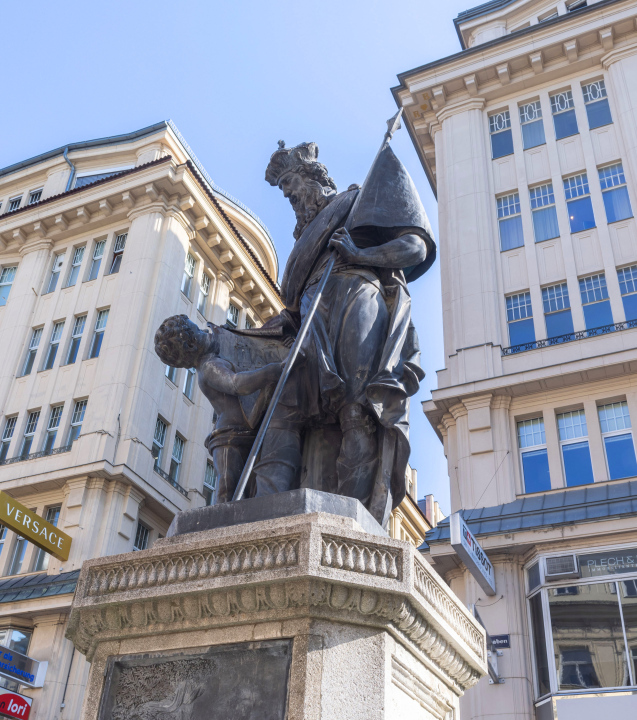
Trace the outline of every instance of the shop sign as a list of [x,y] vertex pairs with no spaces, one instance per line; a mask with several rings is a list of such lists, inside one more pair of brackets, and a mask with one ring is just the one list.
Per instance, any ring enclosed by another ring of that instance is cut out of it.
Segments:
[[451,545],[460,557],[486,594],[491,596],[496,595],[494,569],[487,556],[469,529],[460,513],[456,512],[450,516],[450,525]]
[[32,702],[32,698],[30,698],[15,692],[0,688],[0,714],[10,718],[18,718],[21,720],[29,719]]
[[41,662],[3,646],[0,646],[0,675],[28,686],[33,687],[43,687],[44,679],[49,662]]
[[510,634],[504,635],[490,635],[492,649],[510,649]]
[[53,555],[63,561],[68,560],[72,538],[18,502],[4,492],[0,491],[0,523],[17,533],[48,553]]
[[637,572],[637,551],[627,550],[620,550],[596,553],[582,555],[578,555],[581,577],[594,577],[606,575],[612,575],[633,572]]

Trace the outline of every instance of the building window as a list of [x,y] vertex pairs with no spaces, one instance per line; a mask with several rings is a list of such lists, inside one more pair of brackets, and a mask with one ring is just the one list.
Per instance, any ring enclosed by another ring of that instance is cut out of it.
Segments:
[[4,547],[4,543],[6,539],[6,534],[7,530],[6,527],[0,525],[0,555]]
[[625,179],[622,163],[616,163],[598,170],[608,224],[633,217],[633,215]]
[[607,125],[613,123],[611,114],[604,80],[600,80],[582,86],[583,93],[588,120],[590,130],[598,127]]
[[628,321],[637,320],[637,265],[633,265],[625,268],[618,269],[618,277],[626,319]]
[[17,266],[12,266],[10,267],[3,267],[0,273],[0,306],[5,306],[17,271]]
[[530,198],[534,230],[535,242],[539,242],[560,237],[552,183],[548,183],[543,185],[530,189]]
[[0,446],[0,462],[4,461],[7,458],[10,445],[15,429],[17,421],[17,415],[6,419],[1,441]]
[[142,551],[148,548],[149,539],[150,533],[150,529],[145,525],[141,522],[138,522],[135,538],[133,546],[133,551]]
[[558,429],[564,470],[567,487],[593,483],[594,481],[589,447],[585,414],[582,409],[557,415]]
[[193,400],[193,394],[195,374],[195,368],[188,368],[185,374],[185,378],[184,382],[183,393],[188,399]]
[[573,0],[566,5],[567,12],[571,12],[587,7],[587,0]]
[[16,575],[20,573],[22,569],[22,566],[28,542],[25,537],[17,536],[15,542],[13,550],[13,556],[10,565],[8,575]]
[[[34,571],[37,572],[43,571],[48,569],[49,560],[50,554],[39,548],[34,565]],[[46,521],[52,525],[57,527],[61,510],[61,505],[47,508],[46,517]]]
[[98,311],[93,337],[89,354],[89,359],[99,357],[104,335],[104,331],[107,323],[109,313],[109,309],[108,309]]
[[190,298],[190,294],[195,270],[195,259],[189,252],[186,256],[185,265],[182,280],[181,291],[186,297]]
[[197,306],[198,311],[204,316],[206,304],[209,292],[210,284],[210,277],[206,273],[202,273],[200,286],[199,291]]
[[85,246],[75,248],[70,269],[67,283],[67,287],[73,286],[76,284],[79,274],[85,250]]
[[76,361],[87,316],[83,315],[75,318],[69,348],[67,355],[66,362],[67,365],[72,364]]
[[152,447],[151,453],[154,459],[154,465],[156,468],[161,466],[163,450],[166,436],[167,426],[165,422],[158,417],[156,423]]
[[550,338],[574,333],[567,283],[562,283],[557,285],[547,287],[542,289],[542,293],[543,303],[547,333],[547,337]]
[[39,419],[40,415],[40,411],[29,412],[23,438],[20,453],[20,457],[25,458],[29,455]]
[[28,201],[28,205],[32,205],[40,201],[42,194],[42,189],[38,189],[30,192]]
[[254,326],[254,324],[250,317],[246,315],[245,324],[245,329],[252,329]]
[[569,90],[550,96],[550,100],[553,117],[555,132],[557,140],[574,135],[579,134],[573,99],[572,92]]
[[603,326],[611,325],[613,321],[609,298],[604,274],[602,273],[579,279],[581,299],[583,307],[586,326],[587,330],[589,330]]
[[19,208],[21,204],[22,196],[21,196],[10,199],[9,202],[8,212],[11,212],[16,210],[19,209]]
[[582,173],[563,180],[571,231],[575,233],[595,227],[595,220],[591,201],[587,175],[586,173]]
[[535,339],[531,301],[529,292],[506,296],[507,319],[509,330],[510,345],[516,345],[534,343]]
[[50,293],[56,290],[59,277],[62,267],[65,255],[65,253],[55,254],[52,270],[47,287],[46,293]]
[[49,346],[44,365],[43,370],[48,370],[53,367],[57,354],[65,322],[61,321],[54,324],[51,335]]
[[523,147],[525,150],[545,144],[545,136],[542,117],[542,112],[541,105],[538,100],[519,106],[520,121],[522,129]]
[[491,140],[492,154],[493,159],[513,154],[513,143],[509,110],[504,111],[489,116],[489,128]]
[[637,476],[637,463],[627,402],[623,401],[604,405],[598,407],[600,424],[605,450],[610,480],[614,480]]
[[51,407],[50,415],[44,442],[43,451],[46,455],[51,454],[53,449],[60,423],[63,410],[63,405]]
[[117,236],[115,242],[112,261],[109,274],[114,274],[119,272],[127,238],[127,233],[124,233]]
[[165,375],[172,383],[176,384],[177,368],[176,368],[172,366],[166,365]]
[[227,315],[226,324],[233,328],[237,328],[239,321],[239,308],[234,305],[231,302],[228,308]]
[[519,446],[525,493],[532,493],[550,490],[550,478],[543,417],[517,422]]
[[179,435],[175,435],[169,473],[169,477],[173,482],[177,483],[179,478],[185,442]]
[[523,246],[524,242],[520,205],[518,192],[503,197],[497,198],[497,209],[501,249],[503,251]]
[[78,401],[76,400],[71,420],[69,435],[68,445],[72,445],[75,440],[77,440],[80,435],[87,405],[87,400]]
[[104,252],[106,241],[104,240],[100,240],[95,243],[91,266],[88,278],[88,282],[97,278]]
[[83,176],[76,179],[74,187],[75,189],[86,186],[93,183],[106,178],[119,174],[121,170],[116,171],[98,174],[88,175]]
[[22,374],[24,376],[30,374],[32,370],[42,334],[44,328],[36,328],[33,329]]
[[214,496],[214,492],[216,485],[217,478],[216,471],[213,464],[208,460],[206,463],[203,491],[204,498],[207,506],[213,505]]

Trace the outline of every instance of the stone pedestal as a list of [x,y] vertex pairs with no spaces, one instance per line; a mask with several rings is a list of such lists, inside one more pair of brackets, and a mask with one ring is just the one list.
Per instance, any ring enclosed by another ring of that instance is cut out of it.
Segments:
[[[458,697],[487,671],[484,632],[436,573],[411,545],[363,529],[362,507],[352,514],[330,500],[331,513],[315,512],[320,502],[290,503],[301,514],[279,517],[270,508],[269,519],[251,521],[192,532],[198,528],[219,524],[219,511],[209,507],[202,515],[181,518],[174,528],[182,533],[161,540],[150,550],[88,561],[83,566],[71,614],[68,636],[92,664],[81,720],[394,720],[458,720]],[[225,508],[221,526],[233,513]],[[290,509],[289,497],[280,503]]]

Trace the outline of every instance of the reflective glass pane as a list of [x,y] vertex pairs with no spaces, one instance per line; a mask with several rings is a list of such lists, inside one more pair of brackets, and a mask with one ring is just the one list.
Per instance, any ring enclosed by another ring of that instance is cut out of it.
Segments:
[[622,297],[623,304],[626,318],[627,321],[633,320],[637,319],[637,293],[633,293],[635,294],[626,295]]
[[633,675],[637,683],[637,580],[629,580],[627,581],[619,581],[620,596],[626,636],[628,643],[632,667]]
[[513,145],[511,129],[504,130],[506,131],[496,133],[491,135],[492,153],[492,158],[494,159],[508,155],[513,154]]
[[602,193],[606,212],[608,224],[632,217],[633,215],[628,193],[627,187],[623,186]]
[[538,696],[546,695],[550,690],[549,675],[544,620],[542,610],[541,594],[539,593],[529,600],[533,637],[533,643],[535,655],[536,673],[538,684]]
[[608,436],[604,438],[606,453],[608,464],[610,479],[613,480],[637,476],[637,464],[632,435],[628,432],[627,434]]
[[593,483],[594,481],[588,440],[583,442],[564,444],[562,450],[567,487]]
[[545,137],[543,125],[543,121],[541,119],[534,122],[522,125],[523,144],[524,150],[545,144]]
[[586,328],[589,329],[600,327],[606,325],[611,325],[613,321],[610,303],[610,299],[605,301],[589,304],[583,306]]
[[574,109],[569,110],[553,116],[556,138],[558,140],[562,138],[578,134],[578,127]]
[[549,314],[545,316],[547,332],[547,338],[555,337],[560,335],[569,334],[574,332],[573,323],[570,309],[568,309],[563,311]]
[[558,690],[573,690],[586,688],[619,687],[629,684],[629,678],[619,605],[615,583],[596,583],[566,588],[549,588],[548,593],[558,685]]
[[570,224],[571,232],[575,233],[595,227],[595,220],[590,196],[585,196],[574,200],[567,202],[567,206]]
[[522,460],[524,480],[525,492],[528,493],[540,492],[550,490],[550,478],[547,452],[546,448],[541,450],[532,451],[522,453]]
[[510,345],[515,345],[534,342],[535,338],[534,327],[532,317],[524,320],[509,323]]
[[520,215],[498,221],[499,222],[501,243],[501,248],[503,251],[523,246],[524,242],[521,216]]
[[590,129],[592,129],[613,123],[608,100],[609,99],[605,98],[599,101],[591,103],[586,105],[586,110]]
[[560,236],[555,205],[536,210],[532,212],[535,240],[535,242],[541,242],[545,240],[556,238]]

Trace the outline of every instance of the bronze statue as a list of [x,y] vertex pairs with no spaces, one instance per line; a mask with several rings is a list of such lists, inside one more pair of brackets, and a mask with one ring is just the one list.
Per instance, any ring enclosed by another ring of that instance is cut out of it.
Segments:
[[[318,162],[318,146],[309,142],[287,149],[281,141],[267,168],[266,179],[289,199],[296,216],[295,245],[286,264],[280,291],[286,309],[257,330],[234,331],[233,336],[277,340],[281,345],[295,343],[262,424],[234,498],[240,497],[250,475],[253,486],[250,494],[256,496],[306,487],[358,498],[382,525],[386,525],[390,512],[405,496],[405,470],[409,455],[408,425],[409,397],[415,394],[424,375],[420,366],[417,337],[410,315],[411,300],[406,284],[422,275],[435,260],[435,246],[429,223],[411,178],[388,144],[397,125],[400,113],[388,123],[389,130],[362,188],[355,184],[340,194],[324,165]],[[294,360],[300,350],[305,362]]]

